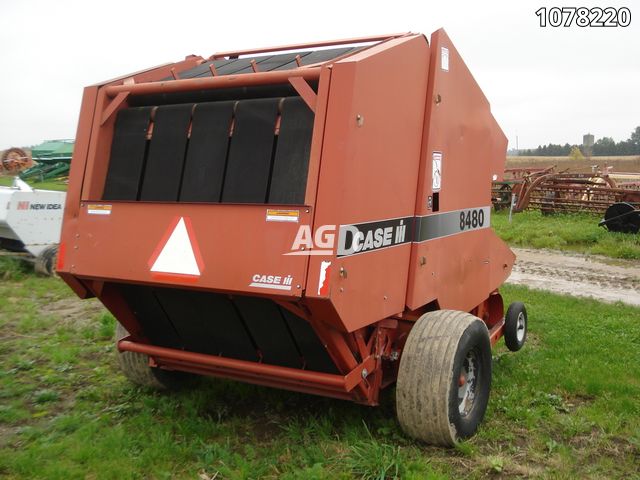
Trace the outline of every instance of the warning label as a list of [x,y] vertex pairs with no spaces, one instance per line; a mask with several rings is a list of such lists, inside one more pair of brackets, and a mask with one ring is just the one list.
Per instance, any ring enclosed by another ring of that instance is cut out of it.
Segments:
[[267,209],[266,214],[266,221],[277,222],[289,222],[298,223],[300,214],[299,210],[289,210],[271,209]]
[[442,152],[432,152],[432,188],[433,192],[437,192],[441,190],[442,168]]
[[110,215],[112,210],[112,205],[100,204],[91,204],[87,205],[87,213],[93,215]]

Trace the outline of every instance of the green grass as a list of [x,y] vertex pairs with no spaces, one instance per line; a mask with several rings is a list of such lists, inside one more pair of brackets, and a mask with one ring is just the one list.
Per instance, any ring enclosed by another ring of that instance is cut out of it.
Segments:
[[598,226],[601,216],[586,214],[561,214],[545,216],[537,211],[526,211],[513,215],[512,224],[508,220],[508,211],[492,213],[492,226],[500,237],[512,246],[539,248],[574,251],[582,253],[603,255],[615,258],[630,259],[640,259],[640,234],[627,234],[610,232]]
[[[45,190],[66,191],[68,186],[66,181],[56,180],[48,180],[42,181],[28,180],[27,182],[32,188]],[[13,181],[14,176],[6,176],[0,175],[0,186],[11,186]]]
[[530,338],[523,351],[513,354],[501,345],[494,350],[493,388],[487,415],[478,435],[453,450],[428,447],[407,439],[396,425],[392,391],[385,393],[381,407],[369,408],[346,402],[206,378],[197,389],[167,395],[130,386],[116,369],[112,340],[115,320],[91,302],[78,302],[60,280],[31,276],[15,262],[0,258],[0,383],[0,477],[9,479],[138,478],[199,478],[199,474],[235,479],[276,478],[290,479],[481,478],[495,475],[558,478],[636,478],[640,448],[640,310],[620,304],[609,305],[590,300],[568,298],[509,286],[503,289],[507,301],[524,300],[530,315]]

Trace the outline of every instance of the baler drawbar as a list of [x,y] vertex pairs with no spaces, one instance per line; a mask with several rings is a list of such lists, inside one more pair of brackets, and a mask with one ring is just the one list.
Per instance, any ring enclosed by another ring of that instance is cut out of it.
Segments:
[[485,412],[491,383],[491,348],[503,335],[510,350],[520,350],[526,338],[527,317],[524,305],[514,302],[505,313],[499,288],[509,275],[516,257],[490,228],[491,182],[502,177],[507,143],[486,99],[445,32],[439,29],[430,38],[412,33],[223,53],[206,58],[193,56],[85,89],[72,161],[57,271],[81,298],[98,297],[118,321],[117,356],[125,374],[136,383],[164,389],[180,384],[191,374],[209,375],[377,406],[381,390],[394,384],[399,422],[407,434],[433,444],[450,445],[474,433]]

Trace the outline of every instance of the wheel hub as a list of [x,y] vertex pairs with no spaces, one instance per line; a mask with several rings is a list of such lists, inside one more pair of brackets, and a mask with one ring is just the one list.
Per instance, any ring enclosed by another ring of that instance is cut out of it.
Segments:
[[471,350],[467,354],[463,363],[460,374],[458,384],[458,405],[460,416],[467,416],[473,407],[477,382],[477,367],[478,363],[475,351]]
[[520,312],[518,315],[516,325],[516,333],[517,339],[519,343],[523,341],[525,333],[526,327],[526,323],[525,319],[524,312]]

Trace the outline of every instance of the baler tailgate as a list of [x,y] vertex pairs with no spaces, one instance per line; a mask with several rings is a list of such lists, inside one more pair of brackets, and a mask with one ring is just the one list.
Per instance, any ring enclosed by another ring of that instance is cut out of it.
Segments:
[[[302,98],[291,96],[121,108],[116,116],[102,199],[85,204],[79,220],[91,224],[92,236],[86,240],[90,246],[77,245],[71,255],[81,258],[87,275],[127,281],[172,281],[212,285],[221,290],[272,293],[287,296],[300,296],[305,288],[307,257],[286,257],[299,224],[311,224],[310,208],[304,207],[315,115]],[[137,239],[137,249],[146,253],[126,265],[112,260],[129,257],[131,237]],[[162,253],[178,241],[182,254]],[[86,255],[99,244],[103,255]],[[113,231],[128,233],[113,239]],[[96,212],[109,214],[96,216]]]

